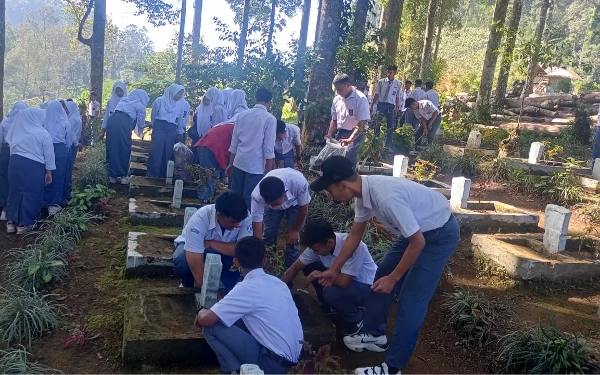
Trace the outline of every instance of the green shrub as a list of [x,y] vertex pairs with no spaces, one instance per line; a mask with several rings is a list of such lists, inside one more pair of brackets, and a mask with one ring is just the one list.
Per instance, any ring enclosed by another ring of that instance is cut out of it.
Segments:
[[485,161],[480,164],[479,167],[481,174],[481,176],[484,181],[495,182],[506,181],[512,168],[508,165],[505,159],[495,159],[491,161]]
[[457,175],[468,177],[476,177],[479,173],[479,165],[482,160],[481,156],[466,153],[462,155],[457,155],[453,156],[448,159],[448,164],[446,168],[447,172]]
[[540,374],[551,373],[556,374],[589,372],[592,368],[589,362],[594,349],[584,340],[575,336],[559,331],[556,327],[539,324],[524,330],[511,332],[499,339],[500,358],[504,365],[505,372],[514,372]]
[[407,153],[413,150],[415,146],[415,133],[413,128],[409,125],[405,125],[397,128],[392,135],[392,146],[395,152],[402,153]]
[[572,84],[570,79],[560,79],[555,85],[553,88],[555,92],[564,93],[569,93],[573,90]]
[[487,128],[481,131],[482,137],[481,148],[489,148],[494,149],[499,147],[499,143],[504,139],[508,138],[509,135],[507,131],[500,128]]
[[447,144],[461,144],[466,142],[468,138],[469,134],[474,127],[470,124],[466,124],[459,122],[453,122],[443,118],[441,125],[444,132],[443,142]]
[[58,370],[36,362],[30,362],[28,359],[29,353],[22,347],[13,349],[0,350],[0,373],[5,374],[57,374],[62,372]]
[[59,281],[64,279],[67,275],[66,266],[68,262],[63,254],[56,252],[47,251],[43,244],[28,245],[25,249],[15,249],[10,252],[15,260],[7,265],[5,270],[7,277],[11,284],[20,285],[23,289],[34,292],[52,281]]
[[82,233],[88,229],[90,224],[95,220],[100,219],[100,216],[95,215],[86,212],[82,212],[72,208],[66,208],[61,211],[52,217],[52,220],[47,220],[43,222],[41,229],[44,232],[48,232],[47,235],[66,236],[78,242],[81,238]]
[[[369,161],[367,162],[377,163],[381,161],[385,150],[385,135],[383,134],[376,138],[374,131],[370,129],[367,131],[365,141],[360,147],[358,155],[358,160],[361,162]],[[382,122],[382,127],[384,126]]]
[[93,208],[96,203],[100,202],[105,201],[116,192],[114,190],[110,189],[105,185],[98,184],[96,185],[88,185],[85,189],[78,191],[73,192],[71,200],[68,205],[78,211],[88,211]]
[[410,169],[410,171],[417,181],[420,183],[424,181],[433,179],[437,172],[441,169],[433,163],[429,161],[422,159],[418,159]]
[[106,160],[106,147],[104,142],[100,142],[94,146],[86,149],[80,158],[77,164],[77,177],[75,186],[76,186],[78,190],[84,190],[87,186],[108,185],[108,174]]
[[547,201],[554,202],[564,205],[568,205],[581,201],[583,196],[583,189],[579,184],[577,177],[570,168],[565,170],[558,170],[552,173],[548,176],[541,176],[539,181],[534,187],[540,191],[540,192]]
[[467,288],[459,288],[453,293],[445,293],[442,306],[450,315],[447,322],[456,329],[461,338],[461,343],[467,346],[475,346],[482,347],[486,345],[493,339],[496,328],[495,320],[496,318],[496,310],[490,301],[479,295]]

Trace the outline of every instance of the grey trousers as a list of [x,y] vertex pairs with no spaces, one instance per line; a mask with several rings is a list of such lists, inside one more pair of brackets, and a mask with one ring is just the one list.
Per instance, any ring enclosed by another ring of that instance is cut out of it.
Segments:
[[[269,207],[265,208],[263,221],[264,227],[263,236],[266,246],[277,245],[277,239],[281,222],[284,216],[286,217],[288,231],[292,228],[296,221],[296,218],[298,214],[299,206],[295,205],[285,210],[275,210]],[[298,257],[299,251],[299,244],[294,245],[286,244],[286,247],[284,256],[285,266],[290,267],[295,262]],[[300,229],[301,231],[304,223]]]
[[255,188],[260,182],[263,177],[263,174],[253,174],[249,173],[237,168],[238,167],[233,167],[232,177],[230,183],[230,190],[242,196],[246,202],[249,211],[251,207],[251,196],[252,192]]

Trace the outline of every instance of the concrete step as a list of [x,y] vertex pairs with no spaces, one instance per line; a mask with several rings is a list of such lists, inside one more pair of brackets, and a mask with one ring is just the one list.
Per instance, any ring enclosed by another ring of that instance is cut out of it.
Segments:
[[[167,197],[172,198],[174,189],[174,185],[167,185],[164,179],[142,177],[134,175],[131,179],[129,193],[130,197],[137,197],[141,196],[148,197]],[[195,199],[197,196],[197,185],[190,183],[184,183],[183,198],[188,198]]]

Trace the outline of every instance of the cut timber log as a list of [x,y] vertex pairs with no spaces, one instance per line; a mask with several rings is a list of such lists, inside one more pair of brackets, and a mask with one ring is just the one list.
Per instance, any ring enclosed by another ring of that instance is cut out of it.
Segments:
[[[558,109],[560,107],[572,107],[576,105],[576,100],[564,98],[565,99],[557,98],[553,99],[543,98],[545,100],[537,100],[541,98],[526,98],[524,102],[524,106],[532,106],[550,110]],[[506,105],[509,109],[519,109],[521,106],[521,99],[517,98],[516,99],[508,98],[504,100]]]
[[[522,122],[541,123],[548,123],[548,124],[552,123],[552,119],[551,118],[537,117],[525,116],[521,116],[521,120]],[[517,122],[519,118],[518,119],[518,115],[514,115],[516,116],[509,116],[508,118],[512,121]]]
[[536,117],[547,117],[552,118],[557,117],[557,112],[542,108],[534,106],[525,106],[522,110],[522,114],[525,115]]
[[589,104],[593,104],[600,103],[600,92],[588,92],[590,93],[585,93],[581,95],[581,101],[584,103]]

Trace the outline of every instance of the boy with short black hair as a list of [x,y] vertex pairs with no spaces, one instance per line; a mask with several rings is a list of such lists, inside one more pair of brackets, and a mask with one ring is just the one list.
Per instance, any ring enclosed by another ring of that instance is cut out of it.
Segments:
[[[298,362],[302,346],[303,332],[297,309],[288,287],[280,280],[273,276],[266,274],[262,268],[266,251],[264,243],[255,237],[246,237],[236,243],[234,264],[241,269],[244,280],[236,285],[231,292],[209,309],[201,308],[195,319],[195,326],[202,329],[207,342],[215,352],[224,373],[239,372],[242,364],[256,364],[267,374],[286,374]],[[240,320],[244,322],[247,331],[233,324]]]
[[373,260],[366,245],[361,241],[356,252],[347,260],[333,281],[333,285],[325,288],[319,284],[318,277],[334,263],[348,234],[335,232],[332,226],[326,219],[309,220],[299,242],[307,247],[296,262],[286,271],[282,279],[286,283],[291,282],[301,270],[307,277],[307,281],[312,282],[317,295],[323,306],[332,308],[344,321],[343,329],[346,335],[356,334],[362,327],[363,311],[360,307],[365,306],[378,267]]
[[[293,168],[295,164],[298,169],[302,170],[301,155],[301,144],[300,129],[298,126],[291,124],[287,124],[281,120],[277,120],[276,142],[274,147],[275,155],[275,164],[277,169],[280,161],[284,161],[284,168]],[[294,164],[294,156],[296,160]]]
[[375,136],[379,136],[381,123],[384,117],[387,125],[386,138],[385,146],[390,148],[392,135],[396,125],[396,120],[400,110],[400,102],[402,94],[402,83],[395,78],[398,69],[396,65],[392,65],[387,67],[387,77],[379,80],[375,88],[375,92],[371,106],[371,113],[375,103],[377,106],[377,117],[375,123]]
[[434,89],[434,85],[433,81],[427,81],[425,84],[425,99],[431,101],[435,106],[439,108],[439,95]]
[[414,114],[416,121],[414,122],[420,126],[416,129],[415,138],[417,143],[421,140],[421,144],[431,144],[434,140],[435,135],[441,124],[441,116],[438,107],[428,100],[423,100],[417,101],[411,98],[408,98],[405,103],[406,107]]

